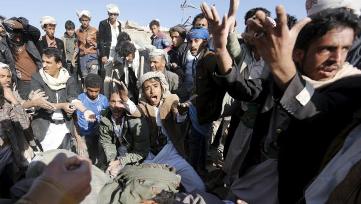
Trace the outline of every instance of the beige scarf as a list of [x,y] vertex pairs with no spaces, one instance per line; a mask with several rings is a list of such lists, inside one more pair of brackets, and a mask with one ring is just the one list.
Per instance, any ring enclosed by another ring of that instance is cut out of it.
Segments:
[[361,75],[361,70],[358,69],[354,67],[350,64],[346,62],[347,63],[344,63],[342,67],[336,74],[333,78],[325,81],[317,81],[313,80],[306,76],[302,75],[303,78],[313,86],[313,88],[320,88],[328,85],[340,79],[351,76],[357,75]]
[[62,89],[64,89],[66,86],[67,81],[70,77],[69,73],[68,72],[65,68],[62,67],[59,72],[59,74],[57,78],[55,78],[51,76],[43,70],[43,68],[39,70],[39,72],[41,76],[44,81],[50,88],[51,89],[56,91]]

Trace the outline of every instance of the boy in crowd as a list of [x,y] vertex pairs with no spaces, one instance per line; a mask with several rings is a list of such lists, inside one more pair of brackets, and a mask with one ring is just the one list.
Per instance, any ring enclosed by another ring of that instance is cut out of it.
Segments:
[[178,122],[183,122],[185,119],[183,108],[178,110],[179,99],[178,96],[169,92],[169,86],[164,75],[160,72],[149,72],[142,75],[140,79],[142,91],[142,99],[139,104],[139,110],[143,117],[147,118],[150,134],[150,152],[145,162],[150,163],[166,164],[175,168],[177,174],[181,175],[181,183],[187,192],[190,192],[194,190],[204,191],[205,187],[203,182],[199,176],[189,163],[184,158],[184,135],[183,135]]
[[[81,137],[81,141],[77,141],[81,143],[80,145],[78,142],[78,148],[81,148],[80,152],[85,150],[84,146],[80,146],[85,142],[89,157],[92,161],[94,165],[97,160],[99,160],[102,155],[98,145],[99,135],[99,124],[101,113],[104,110],[109,107],[108,100],[104,95],[100,94],[102,80],[100,76],[95,74],[90,73],[85,79],[85,87],[86,91],[78,96],[78,101],[79,99],[87,110],[83,112],[77,110],[77,120],[78,130]],[[84,113],[89,110],[95,114],[93,116],[94,122],[90,122],[85,119]]]
[[65,59],[67,66],[67,67],[70,72],[71,76],[73,76],[77,82],[77,70],[76,57],[77,51],[76,53],[77,47],[77,37],[75,33],[75,25],[71,20],[67,20],[65,23],[65,29],[66,31],[62,39],[64,44],[65,55]]

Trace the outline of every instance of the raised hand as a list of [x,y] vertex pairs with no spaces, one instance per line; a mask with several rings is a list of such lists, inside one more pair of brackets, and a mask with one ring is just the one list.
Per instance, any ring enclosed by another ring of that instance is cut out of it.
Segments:
[[119,91],[119,95],[123,102],[127,102],[129,98],[129,96],[128,98],[129,92],[125,84],[121,81],[119,81],[115,79],[111,80],[114,81],[112,82],[118,84],[120,88]]
[[273,75],[278,86],[282,88],[291,80],[296,73],[296,67],[292,59],[292,54],[293,50],[298,34],[301,30],[310,20],[308,17],[300,21],[293,26],[290,30],[287,25],[287,15],[285,10],[283,6],[277,6],[276,9],[277,18],[280,20],[274,25],[272,21],[268,19],[263,12],[257,12],[256,17],[259,21],[254,20],[250,20],[249,24],[253,29],[259,31],[253,35],[254,44],[258,51],[261,56],[268,65]]

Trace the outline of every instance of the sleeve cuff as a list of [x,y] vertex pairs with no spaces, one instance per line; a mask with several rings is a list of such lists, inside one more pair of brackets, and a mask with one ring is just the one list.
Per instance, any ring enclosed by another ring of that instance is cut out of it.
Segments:
[[307,105],[310,101],[313,95],[315,90],[314,89],[310,83],[302,79],[301,75],[299,73],[295,75],[295,76],[291,81],[283,95],[280,101],[280,103],[284,109],[286,109],[290,114],[294,114],[301,108]]

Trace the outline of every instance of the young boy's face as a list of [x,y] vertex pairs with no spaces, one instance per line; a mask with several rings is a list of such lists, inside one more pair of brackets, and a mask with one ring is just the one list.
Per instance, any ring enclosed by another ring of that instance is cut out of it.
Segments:
[[87,87],[86,89],[86,93],[89,99],[94,100],[97,98],[100,92],[100,88],[95,88]]
[[52,38],[54,37],[56,25],[52,24],[47,24],[44,29],[45,32],[47,36],[50,36],[48,37]]
[[160,102],[162,95],[162,88],[160,82],[154,79],[149,79],[143,83],[142,89],[148,103],[153,106],[158,106]]
[[66,32],[68,36],[73,36],[75,31],[74,29],[66,29]]

